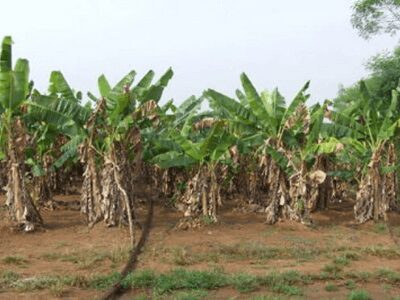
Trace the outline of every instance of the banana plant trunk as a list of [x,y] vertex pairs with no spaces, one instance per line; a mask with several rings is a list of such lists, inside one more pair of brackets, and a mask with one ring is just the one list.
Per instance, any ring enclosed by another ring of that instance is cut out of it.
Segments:
[[[329,199],[331,199],[333,195],[332,182],[332,178],[327,176],[324,182],[318,186],[318,197],[314,207],[313,206],[313,210],[317,209],[320,210],[324,210],[328,208],[329,203]],[[319,155],[317,158],[316,167],[317,169],[322,170],[326,173],[329,171],[329,162],[328,158],[324,155]]]
[[54,204],[52,200],[52,188],[55,182],[55,173],[50,170],[50,167],[52,163],[51,157],[45,154],[43,158],[42,157],[44,171],[44,175],[35,177],[34,182],[36,198],[38,199],[38,203],[39,207],[46,207],[54,210]]
[[110,148],[105,158],[104,166],[102,174],[103,187],[102,198],[102,207],[105,223],[109,226],[114,226],[128,223],[130,232],[131,242],[133,246],[135,243],[135,238],[134,223],[137,221],[134,213],[134,205],[133,192],[131,186],[128,161],[127,154],[122,144],[117,142],[115,142]]
[[38,203],[39,207],[46,207],[51,209],[55,208],[53,207],[52,198],[52,192],[48,183],[48,177],[46,176],[42,176],[35,178],[35,184],[34,182],[35,188],[35,193],[38,200]]
[[[386,196],[388,199],[389,205],[389,209],[392,211],[400,212],[400,205],[397,197],[398,179],[398,175],[397,171],[393,170],[393,171],[388,173],[384,178],[384,184],[386,191]],[[397,165],[397,156],[395,146],[392,142],[388,147],[387,160],[386,166],[390,168],[391,167]]]
[[[356,203],[354,207],[355,220],[360,223],[364,223],[371,219],[378,223],[381,220],[386,221],[388,220],[387,213],[391,207],[391,203],[395,201],[396,197],[395,184],[396,180],[394,172],[389,172],[385,174],[381,173],[382,162],[385,152],[384,146],[382,143],[374,152],[368,165],[368,170],[366,176],[365,174],[360,183],[356,198]],[[387,167],[393,167],[396,161],[393,156],[394,146],[390,145],[386,148],[387,162]]]
[[180,201],[182,206],[181,208],[184,212],[184,217],[177,226],[182,229],[200,227],[203,222],[212,223],[218,222],[218,210],[221,205],[222,207],[221,193],[221,189],[217,178],[215,165],[205,165],[199,167],[199,169],[192,179],[189,181],[188,186]]
[[266,178],[265,183],[268,189],[265,206],[266,220],[265,222],[268,224],[274,224],[282,217],[283,209],[289,202],[288,195],[288,188],[285,176],[278,166],[275,161],[269,158],[265,168],[265,174]]
[[309,224],[312,222],[311,213],[317,205],[320,192],[320,185],[324,183],[326,176],[325,172],[318,169],[308,172],[305,161],[299,168],[288,180],[286,175],[272,158],[264,158],[264,162],[265,172],[264,170],[265,184],[268,189],[268,193],[265,204],[266,224],[274,224],[280,219],[287,219]]
[[7,184],[7,167],[7,163],[4,159],[3,161],[0,161],[0,194],[2,194]]
[[102,186],[100,183],[100,173],[97,164],[97,153],[94,147],[94,142],[97,136],[96,120],[99,114],[103,113],[105,106],[105,101],[103,98],[98,104],[96,108],[90,117],[86,125],[89,131],[89,135],[87,139],[80,149],[81,162],[84,166],[83,179],[81,197],[81,212],[86,215],[88,227],[92,227],[103,218],[102,198]]
[[91,227],[95,225],[102,217],[102,210],[101,206],[102,198],[101,187],[99,179],[99,173],[98,168],[96,164],[96,154],[94,149],[90,145],[86,145],[84,151],[86,152],[81,160],[86,164],[83,176],[83,180],[81,198],[81,212],[85,214],[87,219],[87,224]]
[[28,191],[24,180],[25,170],[25,143],[26,135],[24,125],[20,119],[17,119],[10,124],[8,132],[8,151],[7,155],[8,161],[8,172],[7,195],[6,205],[8,206],[11,220],[15,222],[19,228],[27,232],[33,231],[38,227],[43,226],[43,221],[37,209],[36,208]]

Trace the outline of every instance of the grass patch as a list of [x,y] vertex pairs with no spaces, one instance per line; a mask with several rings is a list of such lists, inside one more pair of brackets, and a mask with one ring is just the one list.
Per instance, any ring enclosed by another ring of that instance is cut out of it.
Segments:
[[347,257],[343,256],[339,256],[335,258],[334,258],[333,262],[335,265],[342,266],[347,266],[350,264],[350,260]]
[[354,261],[356,261],[360,259],[360,257],[358,253],[354,251],[346,251],[343,253],[343,257],[344,257],[349,260]]
[[12,271],[5,271],[0,273],[0,286],[7,286],[16,281],[20,278],[20,276],[19,274]]
[[388,233],[388,229],[387,224],[383,223],[379,223],[375,224],[373,228],[373,232],[380,234],[383,234]]
[[86,250],[78,252],[54,253],[46,253],[41,256],[41,258],[47,261],[54,261],[69,262],[78,265],[82,269],[93,269],[100,265],[98,264],[107,260],[111,261],[113,267],[114,267],[126,261],[128,257],[128,248],[116,248],[109,252],[101,251]]
[[[207,271],[192,271],[181,269],[177,269],[157,276],[153,271],[143,271],[131,274],[123,280],[123,286],[128,287],[152,289],[158,294],[170,293],[177,290],[211,290],[223,287],[231,286],[241,293],[245,293],[252,292],[262,287],[270,288],[273,292],[288,295],[302,295],[302,290],[294,285],[306,284],[309,280],[307,276],[303,276],[299,273],[293,271],[281,273],[272,273],[265,276],[258,276],[242,273],[229,275],[218,269]],[[96,287],[104,288],[112,282],[115,282],[115,277],[111,280],[104,280],[104,277],[100,285],[96,283]]]
[[16,290],[20,292],[26,292],[38,290],[49,289],[55,295],[62,293],[65,286],[73,287],[77,287],[84,288],[88,287],[88,283],[86,279],[82,277],[60,276],[53,276],[50,275],[46,276],[40,276],[25,278],[20,278],[17,280],[9,283],[9,287]]
[[115,284],[121,279],[121,275],[116,272],[108,275],[99,275],[95,276],[90,280],[89,287],[94,289],[103,290],[107,289]]
[[345,281],[345,285],[347,289],[352,290],[356,289],[357,286],[356,285],[355,281],[350,279]]
[[349,272],[344,275],[345,276],[350,279],[353,279],[359,281],[366,282],[375,277],[373,273],[368,272],[364,272],[363,271],[359,272]]
[[394,271],[389,269],[383,268],[384,269],[380,269],[377,271],[377,275],[379,279],[386,281],[392,284],[395,284],[400,282],[400,273]]
[[202,223],[209,226],[214,224],[214,222],[212,218],[211,217],[207,215],[208,216],[201,216],[200,221],[201,219]]
[[[262,289],[266,289],[271,292],[288,296],[303,296],[302,287],[316,281],[330,281],[325,287],[326,291],[333,292],[337,290],[334,280],[348,280],[344,282],[348,289],[354,290],[356,298],[360,291],[355,290],[357,282],[378,282],[388,285],[397,285],[400,281],[400,273],[385,268],[373,273],[363,272],[342,272],[339,276],[335,274],[323,273],[312,275],[304,275],[296,271],[279,272],[273,272],[262,276],[243,273],[233,274],[228,274],[219,269],[214,269],[206,271],[199,271],[180,269],[176,269],[163,274],[158,274],[150,270],[144,270],[130,274],[121,282],[124,287],[137,289],[152,290],[155,298],[162,297],[166,294],[172,294],[183,299],[201,299],[205,293],[203,292],[225,287],[231,287],[242,293],[247,293]],[[63,295],[67,287],[87,288],[101,290],[108,289],[120,281],[121,275],[116,272],[108,275],[86,276],[42,276],[23,278],[17,273],[8,271],[0,274],[0,289],[5,290],[13,290],[24,292],[47,289],[55,296],[59,297]]]
[[283,298],[277,296],[263,295],[258,295],[260,296],[256,296],[252,298],[250,299],[252,300],[282,300]]
[[274,287],[273,290],[274,292],[284,294],[290,296],[302,296],[303,294],[303,292],[299,287],[287,285],[286,284],[282,284]]
[[269,287],[273,292],[287,295],[292,296],[299,296],[303,295],[302,290],[298,287],[294,285],[299,284],[307,284],[310,280],[310,277],[301,275],[298,271],[288,271],[281,273],[273,273],[263,276],[259,278],[260,284],[263,286]]
[[322,271],[327,273],[330,274],[335,274],[340,273],[343,269],[344,268],[340,265],[333,263],[329,264],[328,264],[323,267]]
[[235,289],[241,293],[246,293],[254,291],[258,289],[260,285],[260,283],[257,278],[258,277],[247,274],[240,273],[240,274],[235,275],[230,279],[230,283],[232,284]]
[[63,296],[65,292],[65,288],[63,284],[60,282],[56,282],[56,283],[50,286],[49,289],[51,294],[56,297],[61,297]]
[[142,288],[152,288],[157,282],[157,277],[155,274],[152,270],[145,270],[137,272],[128,274],[128,275],[121,284],[125,287]]
[[347,298],[349,300],[370,300],[372,299],[368,292],[364,290],[355,290],[351,292],[350,293]]
[[226,286],[228,283],[226,275],[217,270],[209,271],[190,271],[182,269],[178,269],[170,272],[166,274],[161,274],[157,279],[155,288],[158,293],[162,294],[173,290],[184,289],[214,289]]
[[13,256],[9,256],[3,257],[1,261],[5,264],[12,265],[23,266],[27,264],[28,262],[28,261],[25,257],[17,255]]
[[334,292],[338,291],[339,287],[332,283],[327,283],[325,287],[325,290],[328,292]]
[[329,247],[319,248],[309,244],[308,240],[291,238],[294,244],[292,247],[278,247],[268,246],[261,243],[249,243],[219,244],[215,245],[207,252],[192,251],[192,247],[179,247],[163,248],[153,252],[150,256],[160,259],[164,262],[179,266],[188,266],[203,262],[210,263],[210,262],[217,263],[225,261],[238,261],[249,260],[254,261],[260,264],[270,260],[279,259],[287,260],[294,259],[297,263],[310,261],[322,255],[326,255],[333,259],[333,264],[337,265],[337,268],[347,266],[353,261],[362,259],[362,255],[368,255],[390,259],[400,259],[400,250],[394,247],[375,246],[362,248],[360,247]]
[[181,291],[174,294],[173,297],[174,300],[196,300],[207,299],[208,297],[208,292],[203,290],[196,290],[192,291]]
[[[217,263],[221,261],[228,261],[249,260],[262,262],[274,259],[293,259],[299,262],[309,261],[321,254],[323,250],[314,247],[298,246],[289,248],[287,247],[273,247],[258,243],[237,243],[229,245],[221,244],[217,244],[210,250],[206,252],[191,251],[191,247],[182,247],[162,248],[162,250],[152,253],[153,257],[161,258],[162,261],[179,266],[188,266],[203,262],[210,262]],[[159,256],[161,251],[163,255]]]
[[368,247],[361,249],[363,253],[374,256],[386,258],[391,259],[399,259],[400,257],[400,251],[397,249],[393,248],[389,248],[381,246],[370,246],[372,247]]
[[188,253],[190,253],[185,249],[187,248],[173,248],[172,253],[172,262],[176,265],[181,266],[185,266],[194,264],[197,261],[195,260],[193,255],[189,255]]

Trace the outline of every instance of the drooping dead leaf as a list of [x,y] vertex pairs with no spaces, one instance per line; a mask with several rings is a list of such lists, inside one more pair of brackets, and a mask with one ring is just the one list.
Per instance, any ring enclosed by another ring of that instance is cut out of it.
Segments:
[[312,182],[313,183],[318,184],[322,184],[325,180],[327,175],[326,174],[326,173],[321,170],[317,170],[309,174],[309,178]]

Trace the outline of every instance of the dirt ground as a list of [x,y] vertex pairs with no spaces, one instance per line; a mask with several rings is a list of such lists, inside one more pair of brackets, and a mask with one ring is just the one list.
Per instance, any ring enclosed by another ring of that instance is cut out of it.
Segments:
[[[270,226],[264,224],[263,214],[237,212],[228,206],[221,212],[220,223],[197,230],[180,231],[174,228],[181,215],[171,209],[156,205],[153,226],[144,254],[140,258],[138,270],[152,270],[158,274],[179,268],[191,270],[207,270],[218,268],[229,274],[242,273],[260,275],[272,272],[295,270],[303,274],[315,274],[335,272],[334,266],[340,266],[342,274],[358,273],[357,277],[345,275],[329,280],[315,280],[301,287],[302,295],[275,294],[264,288],[241,294],[235,288],[227,287],[208,291],[204,299],[270,299],[266,295],[273,295],[282,299],[290,298],[311,299],[345,299],[353,289],[365,289],[373,299],[396,299],[400,294],[400,279],[389,282],[376,279],[361,279],[363,274],[378,272],[383,269],[400,273],[400,247],[397,240],[400,235],[400,216],[390,214],[390,226],[370,223],[359,226],[353,222],[352,209],[350,204],[338,204],[330,210],[314,213],[315,224],[311,227],[287,221]],[[47,227],[42,231],[28,234],[11,231],[4,210],[0,210],[0,272],[16,272],[23,278],[51,275],[67,276],[71,275],[94,276],[121,270],[127,256],[129,237],[127,228],[106,228],[100,223],[90,230],[85,224],[84,216],[78,211],[67,208],[61,208],[54,211],[43,210],[41,214]],[[21,290],[2,288],[0,282],[0,299],[95,299],[103,293],[97,289],[68,287],[59,292],[43,289]],[[124,299],[134,299],[144,295],[153,295],[150,290],[130,291]],[[65,201],[79,200],[79,195],[56,197]],[[163,294],[156,299],[179,299],[172,294]],[[357,253],[357,257],[353,258],[340,260],[347,253]],[[139,214],[142,220],[145,216],[146,211],[143,207]],[[335,289],[326,286],[334,282]],[[198,299],[188,297],[180,299]],[[1,205],[5,198],[0,198]]]

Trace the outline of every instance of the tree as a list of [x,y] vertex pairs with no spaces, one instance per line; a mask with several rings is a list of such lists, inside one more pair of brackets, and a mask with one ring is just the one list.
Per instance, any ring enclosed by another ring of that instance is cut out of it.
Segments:
[[357,29],[362,37],[366,39],[378,34],[385,33],[392,35],[395,35],[400,28],[400,0],[358,0],[353,7],[354,11],[351,20],[353,27]]
[[368,87],[372,96],[387,102],[388,105],[391,102],[392,90],[395,90],[398,86],[400,78],[400,47],[396,47],[393,52],[389,53],[382,53],[375,56],[371,58],[367,64],[367,69],[371,72],[368,80]]
[[[366,78],[362,80],[367,87],[370,95],[374,100],[385,104],[377,108],[384,109],[391,104],[392,96],[392,91],[398,87],[400,76],[400,48],[396,48],[392,53],[382,53],[375,56],[370,59],[366,66],[370,73]],[[360,87],[360,82],[358,82],[346,88],[342,87],[339,91],[338,95],[335,101],[335,106],[337,107],[341,105],[345,107],[351,102],[363,97]],[[397,110],[400,111],[400,104],[398,104]]]

